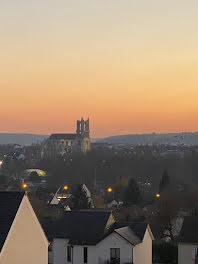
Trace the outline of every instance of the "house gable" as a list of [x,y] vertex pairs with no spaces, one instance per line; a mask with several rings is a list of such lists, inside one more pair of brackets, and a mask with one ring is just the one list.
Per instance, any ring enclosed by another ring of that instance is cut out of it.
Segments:
[[0,254],[0,263],[7,264],[11,264],[15,263],[26,264],[28,258],[28,264],[47,264],[48,254],[48,242],[42,229],[34,212],[26,195],[24,196],[18,210],[9,232]]
[[5,192],[0,192],[0,253],[3,246],[16,215],[19,207],[24,196],[24,192],[9,192],[3,191]]
[[96,245],[96,251],[98,258],[99,263],[106,263],[107,260],[110,260],[110,252],[111,248],[116,248],[120,249],[120,257],[122,262],[120,263],[131,263],[133,258],[133,247],[130,242],[128,242],[125,238],[121,237],[118,233],[114,232],[110,234],[102,240]]
[[145,232],[142,242],[134,247],[134,263],[141,263],[148,264],[152,264],[152,244],[153,236],[149,226],[148,226]]

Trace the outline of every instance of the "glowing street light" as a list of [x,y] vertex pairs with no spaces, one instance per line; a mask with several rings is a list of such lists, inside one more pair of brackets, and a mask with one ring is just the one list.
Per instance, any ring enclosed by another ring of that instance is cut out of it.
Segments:
[[113,190],[110,186],[107,190],[107,191],[111,193]]
[[25,183],[23,183],[22,186],[23,189],[27,189],[28,185]]
[[158,192],[156,195],[156,198],[160,198],[160,194]]
[[64,190],[68,190],[68,186],[66,184],[63,188]]

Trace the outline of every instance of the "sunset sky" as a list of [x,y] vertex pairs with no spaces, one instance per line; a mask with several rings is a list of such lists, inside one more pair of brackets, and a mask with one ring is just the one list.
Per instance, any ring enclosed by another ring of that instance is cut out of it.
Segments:
[[76,119],[90,117],[92,137],[101,137],[119,134],[161,132],[198,131],[198,0],[0,0],[0,132],[24,132],[44,134],[75,131]]

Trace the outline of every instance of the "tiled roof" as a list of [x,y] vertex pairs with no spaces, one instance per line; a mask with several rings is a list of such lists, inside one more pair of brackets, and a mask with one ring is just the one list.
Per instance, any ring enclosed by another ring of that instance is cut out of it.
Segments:
[[75,140],[77,138],[77,134],[52,134],[49,138],[49,140]]
[[24,195],[24,192],[10,192],[6,191],[4,192],[0,192],[0,252],[5,242],[5,241],[13,222],[19,207]]

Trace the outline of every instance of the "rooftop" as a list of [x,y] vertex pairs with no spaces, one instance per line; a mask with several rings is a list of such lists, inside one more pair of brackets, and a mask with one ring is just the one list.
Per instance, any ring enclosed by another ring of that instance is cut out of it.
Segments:
[[7,191],[3,192],[0,192],[0,252],[1,250],[14,220],[19,207],[23,198],[24,194],[24,192],[14,192]]
[[126,240],[133,245],[136,245],[142,242],[148,225],[145,223],[131,223],[127,222],[123,223],[117,222],[113,222],[110,226],[106,226],[111,215],[111,212],[101,211],[67,211],[62,219],[56,220],[46,220],[41,223],[43,227],[49,240],[53,241],[53,238],[65,238],[69,239],[69,243],[73,245],[94,245],[112,233],[115,232]]
[[75,140],[77,138],[77,134],[52,134],[49,138],[49,140]]
[[198,216],[186,216],[184,219],[180,234],[179,238],[179,242],[188,243],[198,243]]

